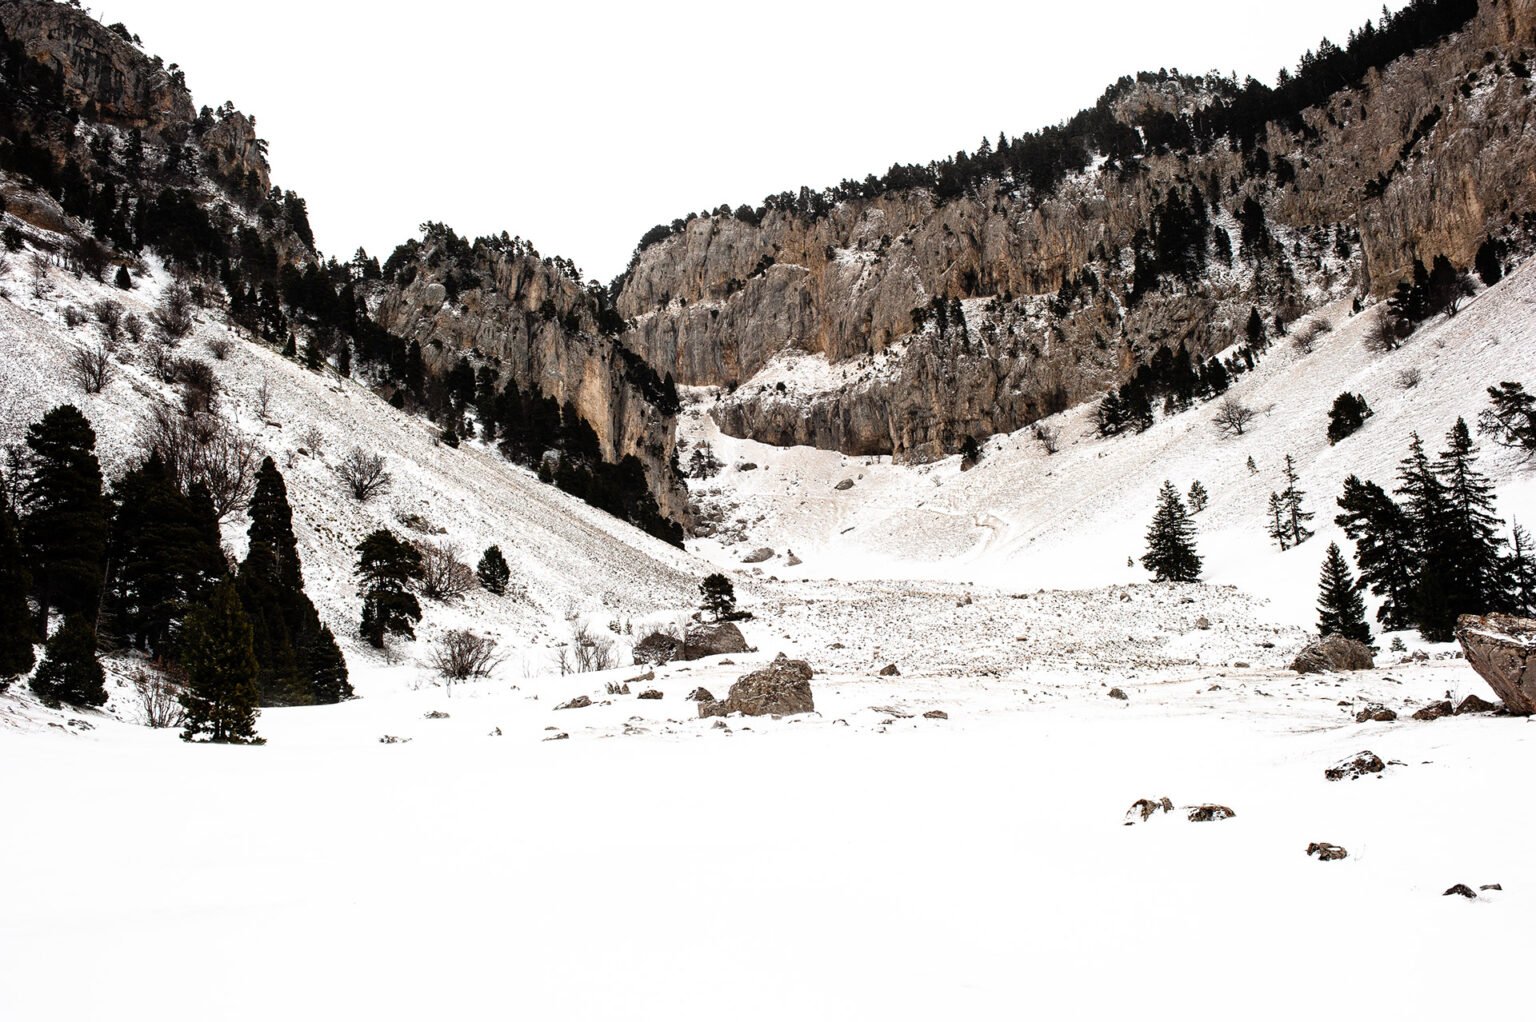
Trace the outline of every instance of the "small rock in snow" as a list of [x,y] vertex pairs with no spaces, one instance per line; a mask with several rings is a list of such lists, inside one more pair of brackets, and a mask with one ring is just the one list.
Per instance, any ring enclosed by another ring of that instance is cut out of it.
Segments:
[[1307,848],[1306,855],[1315,856],[1321,861],[1333,861],[1346,858],[1349,854],[1345,848],[1326,842],[1312,842]]
[[1444,891],[1442,896],[1459,895],[1468,899],[1476,899],[1478,894],[1465,884],[1458,883]]
[[1128,696],[1123,690],[1118,687],[1110,689],[1108,696],[1111,698],[1121,700],[1128,700]]
[[1325,778],[1330,781],[1337,781],[1345,779],[1356,779],[1371,774],[1378,774],[1385,770],[1385,764],[1376,754],[1365,750],[1325,770]]
[[1215,804],[1201,804],[1203,805],[1184,807],[1190,822],[1215,822],[1235,817],[1235,811],[1228,807]]

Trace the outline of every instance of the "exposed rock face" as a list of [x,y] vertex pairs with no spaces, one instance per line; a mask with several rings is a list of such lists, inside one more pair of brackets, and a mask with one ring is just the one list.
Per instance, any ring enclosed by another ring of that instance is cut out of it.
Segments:
[[1336,635],[1328,635],[1307,645],[1297,656],[1291,665],[1291,669],[1302,674],[1329,671],[1350,671],[1374,668],[1374,662],[1369,648],[1362,643]]
[[1456,635],[1470,665],[1488,683],[1510,713],[1527,717],[1536,712],[1536,619],[1516,617],[1511,615],[1494,614],[1485,616],[1466,615],[1459,619]]
[[806,661],[788,659],[781,652],[768,667],[745,675],[732,685],[725,703],[700,703],[700,717],[736,712],[751,716],[762,715],[786,715],[813,712],[814,702],[809,682],[814,672]]
[[187,130],[196,115],[190,94],[166,69],[154,67],[132,43],[109,31],[82,10],[44,0],[11,0],[0,4],[0,22],[11,37],[20,42],[27,56],[59,72],[67,101],[106,122],[128,128],[150,129],[162,133]]
[[[563,405],[568,402],[596,434],[603,458],[613,463],[630,454],[642,464],[650,489],[664,515],[686,525],[689,521],[685,490],[670,463],[676,436],[675,412],[660,401],[661,380],[599,329],[599,307],[592,294],[566,271],[520,246],[494,239],[480,239],[465,253],[446,235],[429,231],[412,260],[413,272],[373,287],[368,303],[374,320],[392,333],[420,344],[425,359],[433,368],[447,369],[462,356],[497,369],[499,387],[513,378],[524,391],[535,390]],[[478,280],[463,287],[466,271]]]
[[[818,216],[772,208],[756,223],[724,213],[694,218],[679,233],[645,249],[623,282],[617,310],[630,324],[623,343],[682,384],[740,385],[712,411],[725,432],[777,444],[800,444],[921,461],[955,452],[966,437],[1016,429],[1065,404],[1085,400],[1123,378],[1161,343],[1206,355],[1231,343],[1251,305],[1272,306],[1294,319],[1309,288],[1337,297],[1361,288],[1383,296],[1420,260],[1442,254],[1467,267],[1481,242],[1536,206],[1536,135],[1523,129],[1536,111],[1529,82],[1514,72],[1510,59],[1532,45],[1536,0],[1486,1],[1464,30],[1436,46],[1408,55],[1304,114],[1301,131],[1275,124],[1259,140],[1267,154],[1284,155],[1295,179],[1255,171],[1225,142],[1201,154],[1149,154],[1136,174],[1109,165],[1070,177],[1048,195],[996,181],[942,203],[923,189],[847,201]],[[1244,276],[1212,274],[1192,285],[1165,285],[1137,303],[1127,302],[1131,244],[1174,182],[1196,182],[1228,212],[1254,196],[1289,249],[1275,270]],[[1137,87],[1115,106],[1119,117],[1150,106],[1186,112],[1204,100],[1178,92],[1176,81]],[[790,373],[786,391],[752,381],[778,358],[820,359],[811,373]],[[964,300],[963,325],[918,322],[935,299]],[[1095,281],[1085,292],[1074,293],[1086,269]]]

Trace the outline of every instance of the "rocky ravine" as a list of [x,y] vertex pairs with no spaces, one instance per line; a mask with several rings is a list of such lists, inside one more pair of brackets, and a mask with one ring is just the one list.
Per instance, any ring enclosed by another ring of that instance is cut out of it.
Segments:
[[[630,323],[623,342],[682,384],[741,387],[713,413],[726,433],[776,444],[800,444],[921,461],[954,452],[965,437],[1017,429],[1066,401],[1079,402],[1119,381],[1163,342],[1206,356],[1234,341],[1252,304],[1292,319],[1319,301],[1359,291],[1384,295],[1420,257],[1427,265],[1439,253],[1467,267],[1481,243],[1536,207],[1536,135],[1531,85],[1515,62],[1527,48],[1536,49],[1536,0],[1485,0],[1472,23],[1440,45],[1405,57],[1305,114],[1302,131],[1271,125],[1262,143],[1269,157],[1289,160],[1295,179],[1255,173],[1244,155],[1222,142],[1207,153],[1150,155],[1139,174],[1103,166],[1073,177],[1046,197],[996,182],[940,206],[923,190],[843,203],[818,219],[770,210],[758,226],[721,214],[693,219],[681,233],[646,249],[623,281],[617,309]],[[1231,213],[1250,195],[1263,205],[1280,251],[1267,261],[1238,256],[1191,286],[1165,284],[1129,308],[1130,245],[1170,186],[1199,185],[1212,205],[1212,222],[1239,252],[1239,231]],[[752,386],[753,378],[784,350],[819,354],[841,372],[838,380],[813,393],[796,395]],[[1176,79],[1141,84],[1115,101],[1122,119],[1149,105],[1187,110],[1203,102]],[[998,299],[987,308],[968,304],[963,339],[919,324],[913,314],[935,299]],[[1103,286],[1051,307],[1056,291],[1082,280],[1085,269]]]

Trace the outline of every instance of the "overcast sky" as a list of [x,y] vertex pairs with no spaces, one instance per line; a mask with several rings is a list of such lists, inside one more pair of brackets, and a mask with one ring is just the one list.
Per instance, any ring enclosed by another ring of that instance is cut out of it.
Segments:
[[326,253],[347,259],[360,244],[382,259],[425,220],[442,220],[468,236],[509,231],[605,280],[621,271],[643,231],[694,210],[758,201],[766,194],[882,172],[894,162],[926,162],[1005,131],[1010,136],[1067,118],[1122,74],[1161,67],[1251,75],[1267,82],[1325,36],[1342,44],[1350,29],[1380,14],[1381,0],[1204,0],[902,4],[788,0],[772,3],[494,3],[451,0],[409,4],[279,0],[237,5],[196,0],[104,0],[92,13],[140,34],[147,51],[182,65],[198,105],[231,102],[258,120],[277,183],[306,197],[318,243]]

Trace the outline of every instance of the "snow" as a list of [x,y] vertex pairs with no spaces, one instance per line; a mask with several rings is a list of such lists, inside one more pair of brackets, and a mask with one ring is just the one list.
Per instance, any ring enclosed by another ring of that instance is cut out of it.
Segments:
[[[1536,382],[1536,265],[1530,265],[1385,356],[1363,350],[1364,316],[1322,309],[1335,328],[1305,357],[1282,340],[1233,394],[1262,413],[1247,436],[1221,438],[1205,405],[1131,437],[1093,438],[1087,408],[1056,416],[1063,447],[1050,457],[1027,431],[992,439],[973,470],[764,446],[719,435],[695,391],[683,425],[689,447],[708,439],[726,470],[693,493],[724,516],[722,533],[677,552],[599,514],[471,443],[452,451],[354,382],[315,374],[243,340],[217,368],[225,411],[277,458],[287,481],[310,593],[342,642],[361,698],[341,705],[262,711],[260,748],[193,746],[139,725],[125,682],[133,661],[112,658],[108,712],[47,711],[18,683],[0,698],[0,771],[7,779],[0,921],[0,1018],[532,1017],[537,1018],[1101,1017],[1126,1011],[1193,1018],[1402,1017],[1505,1014],[1519,1003],[1536,902],[1528,780],[1536,725],[1514,717],[1408,718],[1428,701],[1492,694],[1451,648],[1416,641],[1357,674],[1296,676],[1287,665],[1313,625],[1316,580],[1342,479],[1351,472],[1389,485],[1412,429],[1435,451],[1457,415],[1473,419],[1494,382]],[[168,278],[158,266],[128,295],[52,272],[50,297],[37,301],[13,268],[0,304],[0,424],[9,435],[59,401],[75,401],[94,422],[109,477],[124,468],[134,423],[169,391],[131,363],[101,396],[83,397],[62,370],[69,348],[96,328],[66,328],[57,308],[110,294],[144,316]],[[417,514],[474,557],[499,542],[526,597],[427,603],[420,639],[381,659],[356,640],[351,546],[368,531]],[[560,676],[553,652],[583,622],[619,648],[690,611],[700,576],[719,567],[734,574],[753,652],[691,663]],[[1212,499],[1197,521],[1207,585],[1155,585],[1135,566],[1157,487],[1202,480]],[[699,719],[687,693],[701,685],[717,695],[780,652],[811,661],[817,712],[803,717]],[[421,664],[435,634],[466,625],[495,635],[509,658],[491,679],[444,688]],[[1318,536],[1282,554],[1263,535],[1262,508],[1286,453],[1296,458]],[[385,453],[397,483],[390,495],[361,506],[340,494],[331,466],[353,444]],[[1536,505],[1532,464],[1484,443],[1505,519]],[[1325,413],[1340,390],[1361,391],[1376,413],[1359,434],[1329,448]],[[1234,819],[1193,824],[1177,813],[1123,826],[1132,801],[1230,805]],[[799,394],[837,372],[817,356],[784,356],[768,378]],[[1390,762],[1382,776],[1330,784],[1323,769],[1366,748]],[[182,352],[199,354],[224,327],[207,311]],[[1314,840],[1346,846],[1349,858],[1324,864],[1304,855]],[[1504,885],[1471,901],[1441,894],[1454,883]],[[1395,709],[1396,723],[1355,723],[1371,703]],[[255,415],[261,380],[271,380],[270,425]],[[766,544],[776,556],[752,569],[740,557]],[[1408,366],[1424,377],[1412,391],[1392,382]],[[232,519],[224,538],[238,553],[245,522]],[[317,453],[300,439],[313,425],[326,439]],[[592,707],[555,709],[577,694]]]

